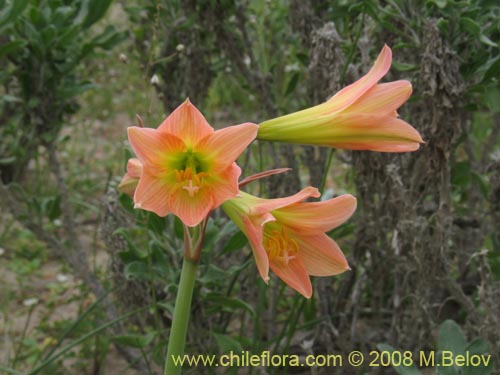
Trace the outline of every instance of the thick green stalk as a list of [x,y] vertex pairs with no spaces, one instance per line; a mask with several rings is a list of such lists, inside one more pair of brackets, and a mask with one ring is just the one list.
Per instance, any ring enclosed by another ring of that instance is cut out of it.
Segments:
[[185,343],[189,321],[191,304],[195,282],[198,263],[184,257],[179,286],[175,306],[166,359],[165,360],[164,375],[177,375],[181,373],[181,366],[176,366],[173,359],[181,359],[184,354]]

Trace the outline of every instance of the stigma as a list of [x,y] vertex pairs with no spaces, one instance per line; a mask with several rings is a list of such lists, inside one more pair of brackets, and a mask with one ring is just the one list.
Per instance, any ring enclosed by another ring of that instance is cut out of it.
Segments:
[[199,186],[195,186],[193,185],[193,181],[191,178],[189,181],[189,185],[185,185],[181,188],[187,191],[190,197],[194,197],[195,193],[201,188]]
[[190,167],[188,167],[184,170],[175,170],[175,175],[176,181],[182,189],[187,191],[190,197],[194,197],[204,183],[204,178],[210,175],[204,172],[194,173]]

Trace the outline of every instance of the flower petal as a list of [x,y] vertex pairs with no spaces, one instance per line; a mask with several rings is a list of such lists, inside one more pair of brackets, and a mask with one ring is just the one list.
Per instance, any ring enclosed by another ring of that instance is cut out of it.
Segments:
[[263,246],[263,227],[266,222],[274,220],[274,218],[268,216],[267,219],[258,222],[254,220],[247,216],[242,216],[243,226],[244,226],[242,230],[247,237],[250,243],[259,273],[263,280],[267,283],[269,282],[269,259],[267,254]]
[[186,225],[192,227],[198,225],[209,213],[214,208],[212,195],[210,189],[205,186],[201,186],[194,194],[189,192],[189,191],[178,184],[176,184],[169,194],[168,204],[171,211],[174,214]]
[[142,174],[143,166],[139,159],[135,158],[130,158],[127,162],[127,167],[126,167],[128,175],[133,178],[140,178],[141,174]]
[[216,208],[229,199],[235,198],[238,194],[238,179],[241,172],[240,168],[234,163],[225,170],[217,174],[212,174],[201,178],[193,187],[193,181],[189,181],[190,185],[183,181],[176,181],[174,175],[168,176],[170,189],[168,202],[170,210],[181,219],[184,224],[188,226],[194,226],[198,224],[208,215],[210,211]]
[[152,166],[158,166],[166,163],[179,152],[183,152],[186,148],[183,141],[174,135],[160,132],[156,129],[135,127],[128,127],[128,136],[131,147],[141,162],[144,164]]
[[130,158],[127,163],[127,171],[117,188],[120,191],[132,197],[133,197],[141,175],[142,174],[143,166],[139,159],[135,158]]
[[421,143],[424,143],[419,133],[411,125],[400,119],[390,116],[382,116],[366,114],[353,114],[337,115],[336,124],[333,131],[328,132],[330,135],[328,144],[333,147],[357,150],[366,150],[386,152],[399,152],[414,151],[418,149]]
[[379,115],[389,115],[394,116],[394,112],[411,96],[412,91],[412,87],[410,82],[401,79],[400,81],[378,84],[373,87],[360,97],[357,101],[347,108],[343,113],[375,113]]
[[299,233],[310,232],[327,232],[338,226],[347,220],[354,212],[356,208],[356,198],[348,194],[346,194],[335,198],[320,202],[308,202],[287,206],[273,211],[273,215],[276,220]]
[[187,99],[187,100],[174,110],[162,123],[158,128],[159,131],[166,133],[174,134],[185,142],[189,147],[197,143],[203,138],[214,131],[199,110]]
[[[310,186],[308,186],[297,193],[291,196],[286,197],[282,198],[272,199],[264,199],[260,198],[255,201],[255,206],[250,209],[250,213],[253,215],[259,215],[271,211],[296,203],[300,202],[308,198],[312,197],[316,198],[320,196],[318,189]],[[240,193],[245,196],[245,197],[250,195],[244,193]]]
[[306,236],[295,236],[294,239],[298,242],[300,258],[303,262],[308,273],[313,276],[330,276],[342,273],[350,269],[343,253],[334,240],[323,233],[318,235]]
[[213,210],[219,206],[224,202],[237,196],[239,192],[238,183],[239,176],[241,175],[241,168],[235,163],[233,163],[225,170],[214,176],[207,181],[210,187],[213,200]]
[[328,101],[330,113],[339,111],[344,109],[352,104],[366,92],[371,88],[387,73],[390,68],[392,60],[392,50],[385,44],[373,66],[367,74],[355,82],[341,90]]
[[258,125],[251,123],[246,123],[238,125],[227,127],[216,131],[208,135],[200,141],[198,145],[195,146],[197,152],[203,152],[207,158],[212,158],[214,161],[214,169],[216,170],[225,169],[229,165],[234,162],[247,147],[255,138],[258,130]]
[[136,178],[132,178],[127,175],[125,175],[117,187],[117,189],[123,193],[133,197],[137,186],[139,181],[140,180]]
[[150,173],[147,167],[145,167],[138,184],[134,196],[135,208],[139,208],[153,212],[162,217],[167,215],[170,212],[168,204],[168,193],[166,189],[165,182],[161,179]]
[[312,285],[308,273],[304,264],[300,258],[298,257],[292,259],[286,264],[279,261],[270,261],[270,267],[274,273],[288,285],[307,298],[312,297]]

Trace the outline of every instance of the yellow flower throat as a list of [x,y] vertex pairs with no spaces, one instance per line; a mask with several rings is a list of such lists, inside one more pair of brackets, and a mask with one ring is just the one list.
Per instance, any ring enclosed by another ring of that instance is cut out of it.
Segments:
[[285,230],[282,227],[281,231],[275,230],[268,232],[264,232],[264,247],[268,256],[271,261],[278,261],[287,264],[291,260],[295,258],[298,252],[298,246],[297,241],[289,237]]
[[201,161],[191,151],[187,151],[182,160],[178,169],[174,169],[175,181],[180,185],[182,189],[187,191],[190,197],[194,197],[205,181],[205,177],[209,177],[209,173],[203,172],[204,167]]

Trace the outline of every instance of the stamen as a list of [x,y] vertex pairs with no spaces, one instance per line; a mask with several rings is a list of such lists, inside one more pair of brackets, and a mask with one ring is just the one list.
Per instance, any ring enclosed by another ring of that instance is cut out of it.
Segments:
[[287,264],[290,260],[295,259],[298,252],[298,245],[296,241],[292,237],[291,239],[282,227],[281,231],[274,230],[270,233],[266,233],[264,241],[264,246],[270,260],[278,261]]

